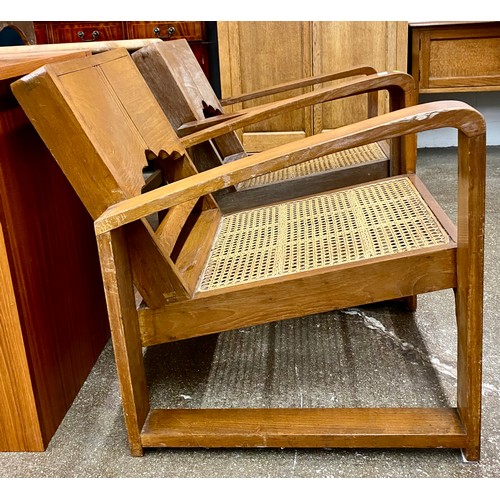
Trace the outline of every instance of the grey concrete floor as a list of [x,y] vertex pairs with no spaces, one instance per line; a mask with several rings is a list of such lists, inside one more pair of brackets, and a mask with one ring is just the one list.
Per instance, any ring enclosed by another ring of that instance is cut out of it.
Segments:
[[[156,403],[179,407],[214,406],[365,406],[418,405],[439,406],[454,404],[456,383],[456,333],[452,292],[445,291],[419,296],[417,313],[408,313],[393,304],[378,304],[297,319],[151,348],[146,353],[146,364],[150,377],[152,397]],[[453,478],[500,477],[500,430],[498,425],[500,408],[499,333],[500,289],[498,285],[500,185],[500,147],[488,148],[483,388],[482,459],[477,463],[464,463],[459,450],[398,450],[290,449],[208,450],[204,449],[148,450],[143,458],[130,458],[124,427],[111,344],[106,347],[46,451],[42,453],[0,453],[0,477],[60,477],[265,478],[346,478],[413,477]],[[431,191],[454,218],[456,201],[456,149],[419,150],[418,172]]]

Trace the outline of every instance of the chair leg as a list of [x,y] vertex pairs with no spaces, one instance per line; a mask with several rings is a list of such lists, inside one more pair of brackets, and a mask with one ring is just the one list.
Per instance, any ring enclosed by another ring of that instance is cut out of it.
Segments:
[[467,444],[463,452],[467,461],[478,461],[480,456],[482,372],[481,368],[482,358],[483,303],[484,231],[485,179],[484,173],[485,157],[485,135],[467,138],[459,132],[459,187],[458,196],[459,202],[458,225],[457,274],[456,302],[458,343],[457,352],[457,403],[458,411],[467,435]]
[[415,312],[417,308],[417,296],[415,295],[416,296],[412,296],[404,297],[402,300],[405,307],[407,311],[411,312]]
[[98,245],[114,350],[126,426],[132,456],[143,456],[143,448],[140,434],[149,411],[149,399],[146,381],[140,336],[139,325],[135,302],[131,268],[129,260],[125,230],[120,229],[97,236]]
[[[481,388],[482,324],[481,312],[473,300],[467,301],[465,295],[456,290],[457,310],[458,351],[457,368],[457,403],[458,411],[467,434],[467,445],[463,452],[465,459],[469,461],[478,461],[480,457]],[[482,299],[478,296],[478,304],[482,306]]]

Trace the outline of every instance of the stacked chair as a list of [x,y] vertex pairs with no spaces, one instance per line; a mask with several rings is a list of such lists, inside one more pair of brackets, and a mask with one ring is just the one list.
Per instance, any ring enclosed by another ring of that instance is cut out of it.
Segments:
[[[94,219],[125,420],[132,456],[142,456],[146,447],[345,447],[460,448],[468,460],[479,460],[481,387],[482,285],[485,169],[485,124],[480,114],[466,104],[450,101],[408,107],[259,153],[241,158],[198,172],[186,148],[205,143],[214,131],[232,132],[222,121],[180,139],[126,50],[118,49],[85,58],[48,65],[12,84],[12,91]],[[189,409],[151,408],[143,358],[144,347],[295,317],[441,290],[455,289],[458,346],[456,408],[203,408]],[[214,194],[287,167],[379,141],[387,141],[441,127],[458,128],[458,220],[456,228],[414,172],[401,161],[392,176],[295,197],[223,213]]]
[[[377,116],[379,93],[387,90],[390,109],[395,110],[417,103],[414,81],[410,75],[396,71],[378,73],[371,67],[363,66],[336,73],[306,78],[219,101],[186,40],[185,39],[154,43],[132,53],[133,59],[178,135],[183,139],[199,172],[247,156],[235,130],[280,114],[338,99],[359,95],[367,95],[367,116]],[[220,208],[225,212],[287,199],[290,192],[300,196],[386,177],[400,172],[400,164],[404,161],[406,169],[413,170],[415,158],[414,136],[410,134],[402,139],[376,142],[291,165],[286,168],[250,179],[215,195]],[[232,113],[224,113],[224,107],[242,103],[247,107],[249,101],[262,97],[276,96],[297,89],[306,90],[326,83],[326,87],[268,104],[248,107]],[[197,142],[197,132],[211,126],[210,140],[190,146],[188,135]],[[224,124],[218,127],[215,135],[214,124]]]

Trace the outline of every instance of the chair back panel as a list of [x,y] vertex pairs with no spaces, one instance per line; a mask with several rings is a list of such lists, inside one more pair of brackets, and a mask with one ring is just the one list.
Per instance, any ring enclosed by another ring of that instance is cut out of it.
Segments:
[[[52,64],[40,69],[13,85],[13,91],[90,213],[95,218],[102,214],[110,205],[140,194],[145,185],[143,169],[148,166],[159,169],[163,182],[174,182],[197,172],[181,143],[126,50],[118,49],[80,59],[78,64]],[[165,231],[165,223],[162,227],[165,238],[149,229],[128,231],[131,249],[140,249],[141,256],[133,257],[138,252],[132,251],[131,257],[136,270],[137,285],[142,294],[148,296],[150,305],[162,305],[148,292],[151,282],[165,281],[164,290],[160,290],[159,295],[168,300],[184,292],[192,296],[193,288],[187,285],[171,254],[174,248],[179,248],[178,239],[186,240],[195,225],[184,226],[190,221],[188,216],[176,219],[182,227]],[[207,196],[204,202],[197,205],[201,211],[208,209],[218,210],[212,198]],[[150,265],[142,263],[148,260],[156,263],[157,275],[166,279],[157,280],[150,269]],[[158,267],[162,260],[166,270],[163,274]],[[166,214],[159,214],[160,220]]]
[[[217,97],[189,45],[185,38],[166,42],[160,42],[143,47],[132,55],[133,59],[157,100],[173,126],[176,130],[182,125],[189,122],[224,113]],[[236,133],[232,132],[213,140],[211,145],[207,144],[195,146],[196,164],[198,170],[204,170],[224,161],[224,158],[244,154],[244,149]],[[219,159],[217,163],[213,154],[214,150]]]

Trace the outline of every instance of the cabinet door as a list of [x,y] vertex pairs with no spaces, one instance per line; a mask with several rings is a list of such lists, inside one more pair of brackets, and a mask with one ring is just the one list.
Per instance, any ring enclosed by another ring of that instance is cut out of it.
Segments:
[[[316,75],[338,71],[356,66],[367,65],[372,66],[379,71],[395,70],[406,71],[407,51],[407,22],[377,22],[313,22],[313,68]],[[335,128],[367,118],[367,100],[365,96],[358,96],[316,106],[314,110],[314,133]],[[387,112],[387,96],[384,91],[379,98],[379,105],[382,112]]]
[[[218,23],[222,96],[227,97],[287,81],[337,71],[359,65],[370,65],[381,71],[398,69],[406,72],[407,48],[407,22],[228,22]],[[243,145],[249,152],[263,149],[366,118],[366,98],[361,96],[298,111],[281,116],[244,129],[242,136]],[[277,96],[250,102],[247,107],[275,100]],[[386,96],[380,98],[382,109],[386,109]],[[299,91],[281,95],[280,98],[296,95]]]
[[[218,27],[221,85],[222,98],[258,90],[279,83],[311,76],[311,43],[310,22],[219,22]],[[311,109],[308,108],[279,116],[244,129],[241,139],[246,150],[250,152],[263,150],[311,134]],[[242,106],[248,107],[271,102],[277,98],[272,96],[250,101]],[[302,91],[295,91],[278,95],[283,98],[296,95]]]

